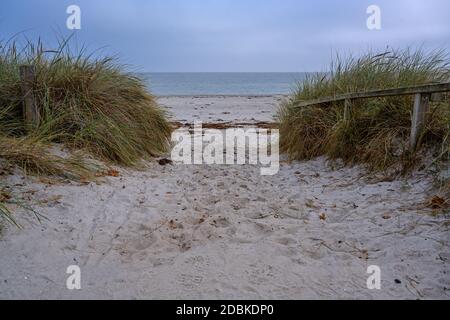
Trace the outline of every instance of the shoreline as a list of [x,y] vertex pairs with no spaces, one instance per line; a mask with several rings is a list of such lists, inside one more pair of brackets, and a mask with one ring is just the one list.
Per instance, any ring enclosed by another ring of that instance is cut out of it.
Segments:
[[197,99],[208,98],[263,98],[284,97],[288,97],[292,95],[290,94],[207,94],[195,95],[197,94],[189,95],[158,95],[152,94],[156,99],[163,98],[193,98]]

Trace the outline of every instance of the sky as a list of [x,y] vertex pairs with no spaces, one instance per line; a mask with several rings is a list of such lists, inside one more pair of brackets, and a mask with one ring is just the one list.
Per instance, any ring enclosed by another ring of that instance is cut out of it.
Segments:
[[[73,41],[88,48],[88,50],[107,55],[117,55],[121,61],[135,70],[146,72],[286,72],[325,71],[334,55],[359,54],[367,50],[380,51],[390,48],[420,47],[430,50],[450,47],[450,0],[316,0],[312,1],[290,0],[89,0],[2,0],[0,4],[0,39],[4,42],[14,36],[19,42],[41,38],[49,49],[56,46],[56,37],[73,35]],[[67,15],[66,10],[69,5],[78,5],[81,11],[81,30],[69,30],[66,26]],[[370,15],[366,11],[371,4],[380,7],[381,30],[369,30],[366,22]]]

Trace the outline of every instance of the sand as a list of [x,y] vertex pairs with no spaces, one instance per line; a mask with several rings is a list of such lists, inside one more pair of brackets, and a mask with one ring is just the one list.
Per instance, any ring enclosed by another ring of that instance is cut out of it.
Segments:
[[[40,223],[20,210],[15,214],[25,229],[6,226],[0,237],[0,298],[81,299],[323,299],[448,299],[450,295],[450,250],[449,215],[432,216],[430,210],[419,205],[427,196],[432,182],[426,173],[416,173],[407,179],[392,181],[366,177],[364,168],[332,166],[322,157],[311,161],[289,163],[282,160],[279,173],[273,176],[261,176],[258,166],[244,165],[159,165],[156,160],[149,163],[145,170],[138,171],[119,168],[120,177],[105,177],[103,182],[50,184],[17,174],[6,177],[7,184],[15,186],[15,193],[28,200],[38,212],[48,217]],[[173,97],[160,99],[162,104],[170,107],[172,120],[189,121],[196,118],[206,121],[268,121],[272,119],[279,97]],[[66,285],[66,267],[77,264],[81,270],[81,290],[67,290]],[[381,270],[381,289],[367,289],[368,265],[378,265]],[[264,112],[253,113],[260,103]],[[235,117],[237,110],[242,117]]]
[[160,97],[158,101],[168,112],[169,116],[172,120],[180,122],[184,124],[191,124],[195,121],[201,121],[207,123],[222,123],[226,122],[243,123],[272,122],[276,121],[275,116],[279,103],[288,97],[281,95],[276,96],[188,96]]

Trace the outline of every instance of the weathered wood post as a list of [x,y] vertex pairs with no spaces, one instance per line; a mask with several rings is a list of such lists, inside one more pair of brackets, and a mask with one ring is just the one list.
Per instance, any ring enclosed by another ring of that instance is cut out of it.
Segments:
[[344,121],[348,121],[350,116],[350,114],[351,100],[349,99],[345,99],[344,102]]
[[420,94],[415,94],[413,110],[412,121],[411,125],[410,146],[410,151],[414,151],[417,146],[418,140],[426,122],[426,118],[429,108],[429,102],[432,94],[422,94],[418,93]]
[[34,96],[33,89],[33,85],[35,81],[35,66],[23,65],[19,67],[23,100],[23,114],[25,125],[28,130],[34,128],[39,125],[40,119],[40,113]]

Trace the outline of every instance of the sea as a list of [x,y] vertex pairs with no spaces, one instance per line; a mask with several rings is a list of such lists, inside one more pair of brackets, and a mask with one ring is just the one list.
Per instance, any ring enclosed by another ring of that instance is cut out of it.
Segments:
[[232,72],[220,73],[211,72],[207,73],[140,73],[139,76],[145,80],[151,93],[157,96],[175,96],[216,95],[266,95],[291,94],[298,86],[299,82],[305,79],[306,73],[284,73],[274,72],[266,73],[262,72],[254,73],[244,73]]

